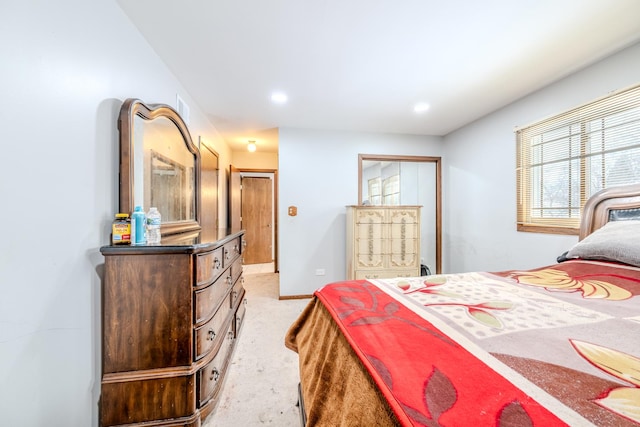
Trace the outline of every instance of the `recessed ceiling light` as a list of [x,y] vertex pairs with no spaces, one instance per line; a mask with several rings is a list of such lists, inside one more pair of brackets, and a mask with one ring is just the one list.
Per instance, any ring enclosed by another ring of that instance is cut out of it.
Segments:
[[430,108],[429,104],[422,102],[421,103],[417,103],[414,107],[414,112],[418,113],[422,113],[426,111]]
[[281,104],[287,102],[288,97],[287,96],[285,93],[281,92],[275,92],[271,95],[271,99],[273,102]]

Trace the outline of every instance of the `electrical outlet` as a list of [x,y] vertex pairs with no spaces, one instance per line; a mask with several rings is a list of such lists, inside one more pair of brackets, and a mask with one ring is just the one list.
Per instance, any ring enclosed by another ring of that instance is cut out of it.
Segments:
[[315,275],[320,276],[324,276],[325,274],[325,269],[316,269],[315,274]]

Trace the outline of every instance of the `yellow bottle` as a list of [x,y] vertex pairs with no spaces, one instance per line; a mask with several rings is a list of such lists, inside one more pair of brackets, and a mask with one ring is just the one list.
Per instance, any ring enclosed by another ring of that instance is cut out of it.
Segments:
[[115,215],[115,219],[112,224],[112,245],[131,245],[131,221],[128,213],[119,213]]

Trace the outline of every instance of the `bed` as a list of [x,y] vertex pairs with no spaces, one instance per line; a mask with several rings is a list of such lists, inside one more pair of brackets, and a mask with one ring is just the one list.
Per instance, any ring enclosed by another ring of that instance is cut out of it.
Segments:
[[579,242],[558,258],[558,263],[527,271],[478,272],[380,280],[353,280],[329,284],[319,289],[285,336],[285,346],[299,354],[301,421],[308,426],[614,426],[640,426],[640,184],[603,190],[589,199],[583,211]]

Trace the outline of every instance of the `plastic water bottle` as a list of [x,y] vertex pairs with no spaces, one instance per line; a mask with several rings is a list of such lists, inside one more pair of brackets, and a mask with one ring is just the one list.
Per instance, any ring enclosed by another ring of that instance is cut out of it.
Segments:
[[136,206],[131,216],[131,222],[132,234],[131,239],[132,245],[145,245],[146,241],[146,216],[141,206]]
[[161,224],[161,215],[156,207],[151,207],[147,215],[147,245],[159,245],[161,240],[161,232],[160,228]]

